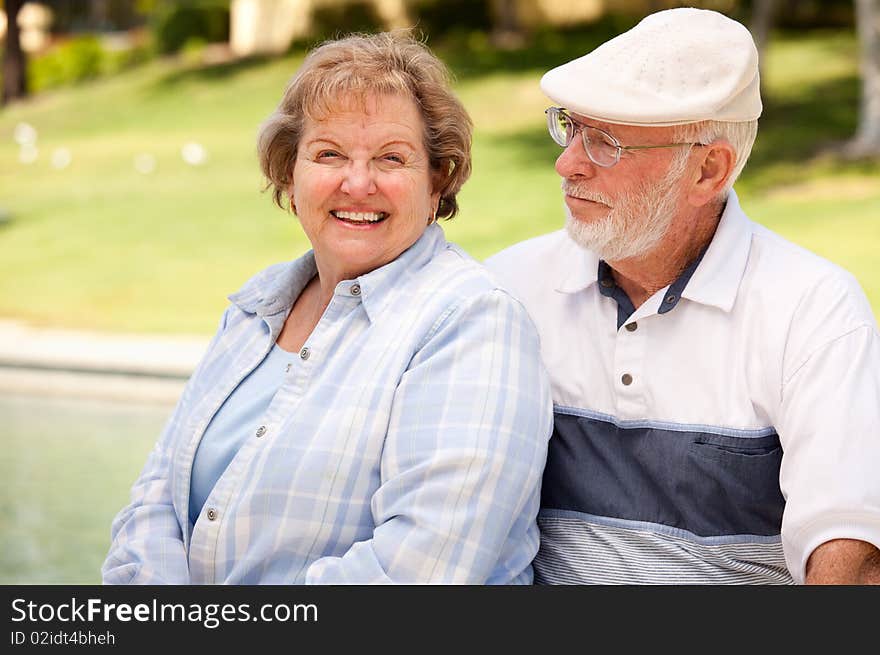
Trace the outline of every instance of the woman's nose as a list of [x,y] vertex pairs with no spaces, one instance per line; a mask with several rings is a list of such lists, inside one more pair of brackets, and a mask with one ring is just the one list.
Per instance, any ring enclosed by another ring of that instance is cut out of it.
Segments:
[[355,198],[362,198],[374,194],[376,191],[374,172],[370,163],[363,161],[351,161],[346,168],[344,177],[341,188],[343,192]]

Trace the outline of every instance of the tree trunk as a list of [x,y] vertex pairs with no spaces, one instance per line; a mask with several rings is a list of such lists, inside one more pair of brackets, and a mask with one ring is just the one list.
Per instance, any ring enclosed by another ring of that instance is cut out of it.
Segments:
[[858,128],[855,137],[844,147],[845,154],[854,157],[880,156],[880,0],[855,0],[857,29],[861,46],[861,76],[862,86]]
[[490,37],[493,44],[497,47],[504,49],[510,48],[514,49],[520,47],[524,44],[524,32],[519,17],[517,0],[493,0],[492,4],[493,26]]
[[107,29],[109,21],[109,9],[108,0],[91,0],[89,3],[89,18],[92,29],[103,30]]
[[6,45],[3,60],[3,90],[0,104],[6,104],[15,99],[27,96],[26,75],[26,59],[20,43],[20,32],[17,19],[24,0],[4,0],[7,22]]
[[764,72],[766,69],[764,63],[764,57],[766,50],[766,46],[769,39],[769,33],[773,26],[779,5],[778,0],[754,0],[751,19],[749,28],[751,32],[757,48],[759,56],[759,68],[761,80],[762,93],[765,86],[764,77]]

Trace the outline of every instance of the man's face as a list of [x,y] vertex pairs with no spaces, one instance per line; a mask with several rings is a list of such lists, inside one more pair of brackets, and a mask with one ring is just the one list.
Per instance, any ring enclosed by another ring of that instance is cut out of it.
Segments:
[[[682,181],[687,168],[689,148],[684,147],[629,151],[622,150],[619,163],[610,168],[603,168],[593,163],[586,154],[580,133],[557,159],[556,170],[563,179],[562,185],[567,216],[566,228],[572,239],[583,247],[593,251],[606,261],[616,261],[645,255],[653,249],[666,234],[679,208],[683,193]],[[612,133],[624,145],[650,145],[671,143],[673,139],[672,128],[651,128],[608,124],[590,120],[575,114],[577,120]]]

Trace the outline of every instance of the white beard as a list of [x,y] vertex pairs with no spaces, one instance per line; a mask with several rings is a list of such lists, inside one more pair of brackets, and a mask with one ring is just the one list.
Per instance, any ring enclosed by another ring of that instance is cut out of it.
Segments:
[[653,249],[666,234],[672,221],[681,195],[678,184],[683,176],[687,165],[687,150],[674,158],[665,176],[657,182],[636,181],[628,191],[614,199],[586,188],[581,188],[564,179],[562,183],[563,192],[578,197],[603,203],[612,208],[604,218],[590,222],[579,220],[572,215],[570,208],[566,204],[566,229],[570,237],[583,248],[593,251],[604,261],[618,261],[644,255]]

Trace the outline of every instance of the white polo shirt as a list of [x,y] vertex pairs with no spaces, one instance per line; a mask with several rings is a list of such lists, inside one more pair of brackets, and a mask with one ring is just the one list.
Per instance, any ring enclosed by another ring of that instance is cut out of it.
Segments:
[[582,583],[803,583],[806,559],[823,542],[837,538],[861,539],[880,546],[880,335],[870,307],[856,280],[849,273],[748,220],[732,192],[713,240],[696,267],[646,301],[630,316],[618,317],[620,292],[610,277],[599,281],[600,260],[560,231],[517,244],[485,262],[525,304],[540,331],[544,361],[552,379],[556,424],[543,483],[541,514],[542,546],[535,562],[536,581]]

